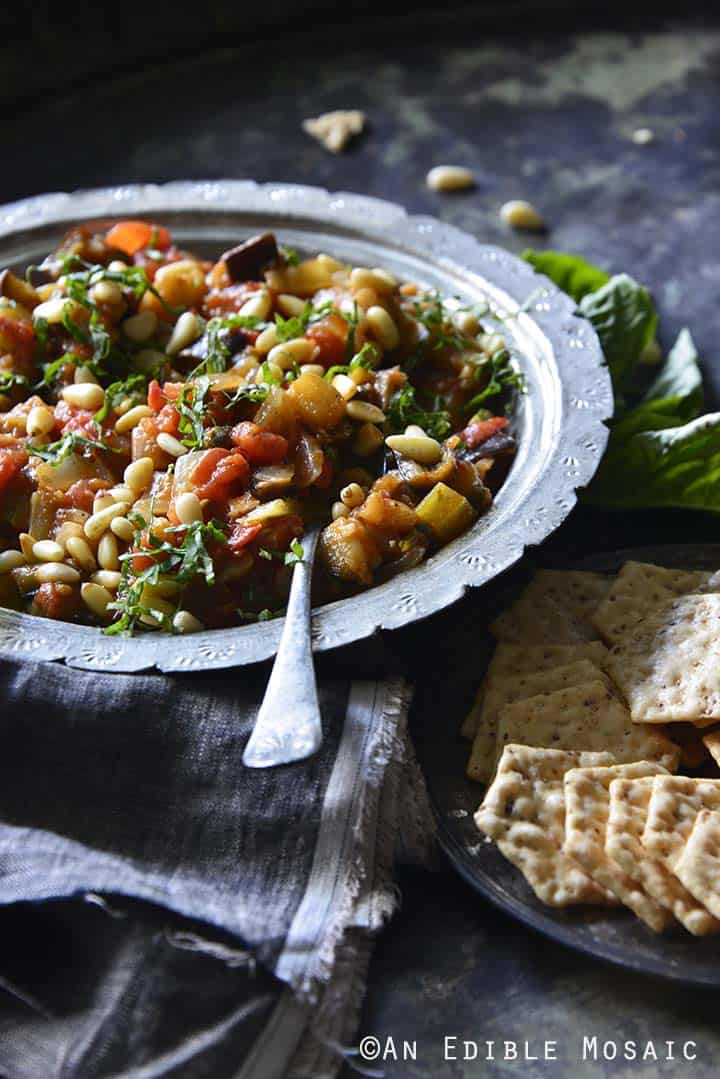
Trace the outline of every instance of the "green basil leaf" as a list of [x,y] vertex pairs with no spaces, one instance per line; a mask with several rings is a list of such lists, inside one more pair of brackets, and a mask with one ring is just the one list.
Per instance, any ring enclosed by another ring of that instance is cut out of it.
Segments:
[[578,303],[589,293],[596,291],[608,283],[610,279],[607,273],[578,256],[552,250],[540,251],[529,249],[522,253],[522,257],[527,261],[539,272],[545,275]]
[[579,305],[580,312],[591,321],[598,335],[611,375],[616,395],[627,386],[637,366],[641,351],[654,340],[657,326],[657,315],[648,291],[626,273],[614,276],[599,289],[584,296]]

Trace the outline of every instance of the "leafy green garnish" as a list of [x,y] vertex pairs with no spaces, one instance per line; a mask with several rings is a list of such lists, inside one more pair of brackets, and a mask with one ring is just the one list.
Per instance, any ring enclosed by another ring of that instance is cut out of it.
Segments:
[[254,403],[261,403],[267,398],[269,391],[269,386],[261,384],[253,384],[249,385],[239,386],[232,394],[225,392],[228,399],[228,407],[231,407],[241,402],[246,401]]
[[450,415],[448,411],[440,409],[433,411],[428,411],[420,407],[416,401],[416,395],[414,387],[408,385],[394,394],[386,411],[387,424],[395,431],[403,431],[408,425],[418,425],[430,436],[437,439],[445,438],[451,427]]
[[351,360],[348,364],[331,366],[325,373],[324,377],[327,381],[331,381],[337,374],[346,374],[360,368],[368,370],[373,370],[378,355],[376,346],[370,342],[365,342],[361,349]]
[[253,330],[265,325],[258,317],[236,315],[225,317],[216,317],[209,320],[205,328],[206,348],[206,355],[187,376],[191,379],[201,374],[221,373],[226,370],[231,354],[229,336],[226,331],[234,329],[248,329]]
[[24,375],[10,371],[0,371],[0,393],[6,393],[16,386],[23,386],[28,384],[28,380]]
[[415,319],[427,328],[433,339],[433,349],[438,350],[444,348],[462,349],[466,343],[463,335],[458,332],[451,320],[439,293],[433,290],[412,301],[412,308]]
[[539,272],[547,276],[561,289],[579,303],[586,295],[601,288],[609,282],[610,278],[607,273],[578,256],[550,250],[536,251],[530,249],[523,252],[522,257],[527,261]]
[[184,386],[176,405],[180,415],[178,431],[185,436],[182,440],[183,444],[191,449],[198,449],[202,447],[204,432],[204,422],[208,414],[208,405],[207,396],[210,386],[210,379],[206,376],[201,376],[194,381]]
[[299,264],[299,255],[294,249],[288,246],[280,246],[280,253],[284,261],[287,266],[295,266]]
[[148,381],[146,376],[138,373],[129,376],[126,380],[113,382],[105,389],[105,400],[102,406],[94,415],[94,422],[99,425],[105,420],[113,408],[122,401],[128,398],[135,404],[140,403],[146,394]]
[[304,335],[308,326],[326,317],[333,309],[333,304],[329,301],[316,307],[308,300],[301,315],[285,318],[279,314],[275,314],[275,324],[278,341],[282,343]]
[[227,543],[227,537],[220,522],[214,521],[207,523],[198,521],[188,525],[179,525],[166,531],[184,533],[181,543],[176,546],[150,531],[143,539],[142,549],[153,558],[153,565],[137,574],[132,571],[133,551],[120,557],[123,564],[121,580],[116,601],[107,606],[120,613],[120,618],[103,631],[109,635],[130,635],[142,617],[148,615],[154,617],[165,628],[171,629],[171,619],[163,612],[143,603],[143,592],[146,586],[156,586],[161,576],[169,576],[182,586],[199,577],[209,585],[214,584],[215,576],[213,560],[208,548],[208,542]]
[[598,335],[612,378],[616,394],[627,389],[643,349],[654,340],[657,327],[657,315],[648,291],[626,274],[614,276],[598,290],[585,295],[579,305],[580,312],[591,321]]
[[469,401],[466,406],[466,411],[472,414],[488,399],[499,394],[512,387],[518,389],[521,393],[525,391],[525,377],[523,373],[515,369],[510,360],[510,355],[507,350],[501,349],[490,357],[483,363],[478,365],[475,372],[475,378],[488,378],[482,390]]
[[293,539],[290,545],[290,549],[285,552],[274,551],[266,548],[259,548],[258,553],[260,557],[267,560],[271,560],[275,559],[283,562],[284,566],[293,566],[304,559],[304,550],[301,542],[297,539]]
[[43,459],[54,466],[58,464],[73,453],[79,450],[107,451],[112,449],[103,441],[92,440],[80,435],[76,432],[68,432],[60,440],[43,446],[31,444],[27,446],[28,452]]

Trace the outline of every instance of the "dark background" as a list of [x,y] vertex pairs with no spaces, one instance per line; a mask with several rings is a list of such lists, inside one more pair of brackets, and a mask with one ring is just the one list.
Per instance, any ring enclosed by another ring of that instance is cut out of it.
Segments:
[[[257,180],[293,181],[381,196],[405,204],[412,212],[432,213],[483,238],[519,251],[527,238],[507,232],[496,211],[507,198],[529,197],[551,224],[547,245],[583,254],[612,271],[627,270],[651,288],[661,313],[661,343],[668,348],[681,326],[690,326],[703,358],[709,409],[720,399],[720,25],[706,10],[689,5],[643,15],[641,5],[263,4],[254,10],[209,2],[199,13],[155,4],[138,14],[130,6],[111,13],[60,10],[40,3],[21,15],[6,9],[0,14],[0,202],[48,191],[134,181],[250,176]],[[720,1045],[716,996],[630,975],[554,946],[495,911],[447,869],[433,876],[415,870],[402,873],[403,910],[379,942],[361,1033],[419,1040],[417,1062],[385,1062],[387,1076],[712,1075]],[[419,678],[419,692],[438,695],[440,718],[453,738],[458,717],[442,715],[442,681],[472,662],[472,630],[483,621],[483,595],[474,595],[430,623],[384,641],[382,657]],[[717,539],[720,532],[715,516],[664,511],[615,515],[580,508],[548,545],[549,553],[572,560],[594,551],[645,542]],[[696,1062],[584,1064],[576,1056],[582,1034],[621,1039],[695,1038]],[[442,1037],[559,1040],[559,1063],[486,1064],[441,1062]],[[301,119],[335,107],[364,108],[371,129],[346,155],[331,156],[301,131]],[[430,192],[423,183],[427,170],[437,163],[457,163],[473,167],[478,185],[472,192],[453,196]],[[655,140],[642,147],[631,139],[636,128],[650,127]]]

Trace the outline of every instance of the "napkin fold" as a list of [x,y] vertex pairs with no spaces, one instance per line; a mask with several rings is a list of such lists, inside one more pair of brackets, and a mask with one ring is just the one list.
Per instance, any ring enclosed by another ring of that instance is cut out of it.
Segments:
[[[324,732],[323,750],[307,762],[268,770],[246,770],[240,760],[265,688],[266,671],[240,670],[183,676],[99,674],[7,656],[1,659],[3,752],[0,756],[0,1073],[15,1079],[177,1075],[218,1077],[333,1076],[355,1032],[372,937],[396,907],[393,860],[425,861],[431,856],[433,827],[424,786],[407,738],[408,686],[400,680],[367,682],[321,679],[319,690]],[[70,959],[62,953],[68,934],[79,943]],[[37,939],[45,939],[45,952],[37,957]]]

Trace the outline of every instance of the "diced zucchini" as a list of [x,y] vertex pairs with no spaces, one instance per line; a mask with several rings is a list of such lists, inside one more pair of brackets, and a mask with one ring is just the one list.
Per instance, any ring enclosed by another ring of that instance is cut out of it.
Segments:
[[423,499],[417,507],[416,512],[419,521],[431,531],[438,544],[444,545],[467,529],[475,520],[476,512],[468,500],[462,495],[440,481],[432,489]]

